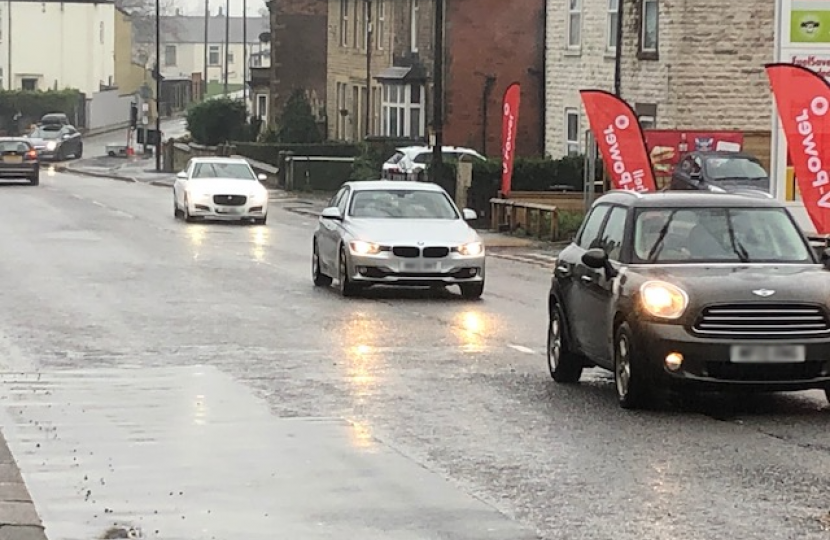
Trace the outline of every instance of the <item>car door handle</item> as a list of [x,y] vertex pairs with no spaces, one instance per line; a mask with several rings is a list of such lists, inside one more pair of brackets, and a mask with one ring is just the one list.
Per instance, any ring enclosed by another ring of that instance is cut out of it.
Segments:
[[563,276],[569,276],[571,273],[570,268],[566,265],[558,265],[555,270],[558,275]]
[[580,278],[582,282],[587,283],[592,283],[595,281],[594,280],[591,276],[585,275],[584,275]]

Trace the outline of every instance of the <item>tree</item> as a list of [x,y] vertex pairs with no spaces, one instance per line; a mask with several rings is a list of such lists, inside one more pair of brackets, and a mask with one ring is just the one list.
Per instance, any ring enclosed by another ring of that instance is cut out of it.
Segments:
[[186,116],[187,127],[193,138],[197,143],[210,146],[214,146],[223,143],[250,139],[247,121],[247,114],[245,104],[241,101],[231,99],[227,97],[219,97],[200,102],[190,107]]
[[297,144],[320,143],[323,139],[318,126],[305,91],[301,89],[296,89],[286,102],[278,124],[277,138],[279,142]]

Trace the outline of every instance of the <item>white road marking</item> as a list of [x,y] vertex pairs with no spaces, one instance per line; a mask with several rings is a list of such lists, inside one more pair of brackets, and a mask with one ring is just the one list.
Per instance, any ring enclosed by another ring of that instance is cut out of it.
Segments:
[[521,345],[509,344],[508,343],[508,347],[520,352],[528,354],[534,354],[537,352],[532,349]]
[[98,201],[92,200],[94,201],[90,201],[95,205],[103,208],[107,208],[106,205]]

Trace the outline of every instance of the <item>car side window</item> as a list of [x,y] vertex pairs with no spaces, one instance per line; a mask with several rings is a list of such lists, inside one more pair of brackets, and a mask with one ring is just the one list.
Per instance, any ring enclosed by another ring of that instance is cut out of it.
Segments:
[[578,245],[582,248],[587,250],[598,246],[599,242],[599,235],[601,228],[610,208],[608,205],[598,205],[592,209],[586,219],[579,236]]
[[342,216],[346,215],[347,204],[349,199],[350,189],[345,188],[341,197],[337,204],[339,210]]
[[681,164],[680,169],[684,175],[689,176],[692,171],[692,160],[689,156],[683,160]]
[[345,186],[339,190],[332,198],[328,203],[328,207],[338,207],[341,199],[346,190]]
[[628,212],[625,207],[616,206],[611,209],[605,224],[599,246],[607,253],[610,260],[618,261],[620,257],[625,230]]

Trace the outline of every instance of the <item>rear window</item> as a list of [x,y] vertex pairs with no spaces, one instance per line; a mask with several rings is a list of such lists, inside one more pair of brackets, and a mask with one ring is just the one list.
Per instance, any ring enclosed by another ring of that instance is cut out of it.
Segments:
[[[447,163],[454,163],[458,161],[461,155],[463,155],[466,153],[456,152],[452,152],[448,151],[442,153],[443,161]],[[432,158],[432,152],[423,152],[425,153],[418,154],[413,160],[414,163],[425,164],[430,163]]]
[[4,153],[15,152],[20,153],[24,153],[30,150],[31,148],[29,144],[25,142],[19,141],[0,141],[0,152]]
[[385,162],[388,164],[396,164],[400,162],[400,161],[404,156],[404,154],[400,152],[397,152]]

